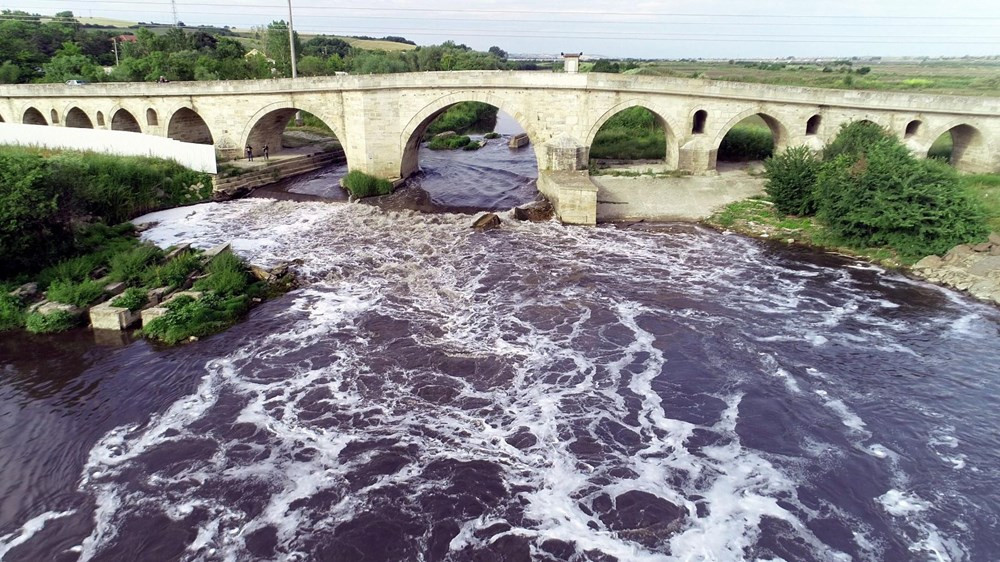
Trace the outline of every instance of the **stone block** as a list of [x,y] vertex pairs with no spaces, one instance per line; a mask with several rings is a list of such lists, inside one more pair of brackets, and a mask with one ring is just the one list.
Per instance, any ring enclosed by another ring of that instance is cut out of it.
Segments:
[[924,258],[919,261],[912,266],[912,269],[917,270],[935,269],[942,266],[944,262],[941,258],[935,255],[931,255]]
[[1000,270],[1000,256],[989,256],[978,261],[969,268],[969,273],[975,275],[982,276],[986,276],[993,271]]
[[171,288],[169,287],[160,287],[148,291],[147,295],[149,303],[154,306],[158,305],[163,302],[166,297],[170,294]]
[[9,295],[21,299],[30,299],[34,297],[38,294],[38,283],[27,283],[10,292]]
[[165,307],[151,307],[141,311],[141,319],[144,326],[155,319],[166,315],[169,310]]
[[126,284],[123,282],[115,282],[109,284],[104,287],[104,292],[109,295],[116,296],[122,293],[126,288]]
[[204,256],[205,261],[210,261],[219,255],[226,252],[231,252],[231,242],[226,242],[217,245],[205,251]]
[[57,312],[67,312],[74,316],[79,316],[83,313],[81,309],[73,305],[48,301],[42,301],[29,309],[29,312],[36,312],[43,315],[48,315]]
[[482,230],[489,230],[500,226],[501,221],[495,213],[487,212],[481,212],[473,218],[471,226],[473,229]]
[[95,306],[91,308],[89,314],[91,324],[95,330],[126,330],[140,320],[140,314],[123,307],[116,307],[107,302]]
[[169,261],[175,258],[180,254],[190,249],[190,243],[182,243],[172,248],[166,255],[164,260]]

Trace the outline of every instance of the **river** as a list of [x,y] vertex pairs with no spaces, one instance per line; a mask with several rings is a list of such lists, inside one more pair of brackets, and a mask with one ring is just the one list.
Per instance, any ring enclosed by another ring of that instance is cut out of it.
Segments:
[[996,414],[1000,409],[1000,312],[948,291],[850,260],[682,224],[582,227],[508,220],[496,231],[472,232],[467,215],[384,209],[367,205],[257,198],[195,206],[158,214],[144,237],[162,245],[193,239],[200,248],[231,240],[237,253],[259,264],[293,261],[306,285],[261,306],[230,331],[173,349],[124,340],[97,345],[87,330],[46,337],[4,334],[0,347],[0,560],[17,560],[992,560],[1000,550],[1000,443]]

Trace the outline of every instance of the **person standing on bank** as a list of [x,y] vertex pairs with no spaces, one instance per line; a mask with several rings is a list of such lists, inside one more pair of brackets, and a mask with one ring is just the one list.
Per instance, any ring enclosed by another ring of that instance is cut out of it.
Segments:
[[253,151],[252,147],[248,144],[245,149],[246,157],[247,157],[247,161],[252,162],[253,160]]
[[269,161],[269,147],[266,143],[263,147],[263,154],[265,161]]

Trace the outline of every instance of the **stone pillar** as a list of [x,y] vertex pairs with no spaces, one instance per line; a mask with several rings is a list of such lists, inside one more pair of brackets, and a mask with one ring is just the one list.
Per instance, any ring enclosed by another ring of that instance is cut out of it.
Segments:
[[678,169],[684,171],[694,174],[705,174],[714,173],[716,169],[717,157],[717,149],[709,144],[710,142],[705,136],[696,136],[680,146],[678,158]]
[[580,57],[582,56],[582,52],[580,53],[561,53],[564,59],[564,71],[567,73],[578,73],[579,69]]

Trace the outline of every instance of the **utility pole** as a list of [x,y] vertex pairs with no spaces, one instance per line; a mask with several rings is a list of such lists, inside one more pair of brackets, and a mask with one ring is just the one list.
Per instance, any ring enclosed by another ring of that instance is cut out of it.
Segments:
[[112,36],[111,41],[112,39],[115,58],[115,65],[118,66],[119,64],[119,56],[117,46],[117,36]]
[[173,20],[174,27],[177,27],[178,21],[176,2],[176,0],[171,0],[171,6],[172,10]]
[[294,35],[292,19],[292,9],[291,0],[288,0],[289,20],[288,24],[290,48],[291,68],[292,77],[294,80],[297,76],[296,59],[296,54],[294,42]]

